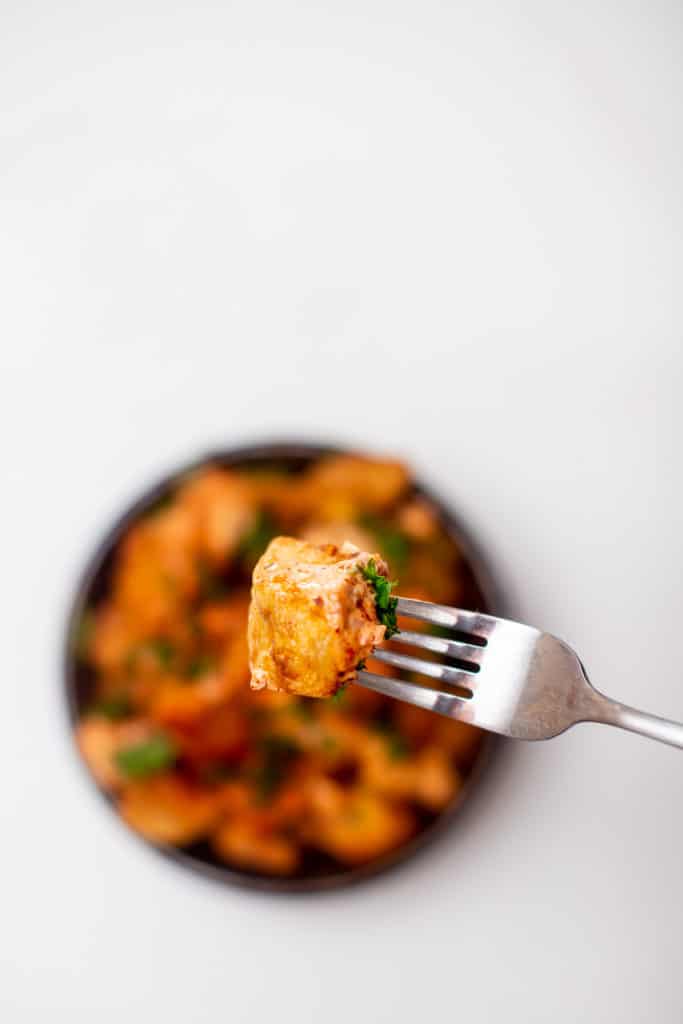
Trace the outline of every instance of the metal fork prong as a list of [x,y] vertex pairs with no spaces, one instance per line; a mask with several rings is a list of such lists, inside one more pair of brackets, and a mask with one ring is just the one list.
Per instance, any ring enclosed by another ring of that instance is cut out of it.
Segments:
[[398,597],[397,614],[429,622],[435,625],[486,638],[492,631],[497,620],[489,616],[483,614],[435,604],[418,600]]
[[445,655],[449,657],[480,664],[486,652],[486,648],[451,639],[415,632],[401,630],[391,638],[391,641],[421,648]]
[[[382,662],[452,684],[466,692],[455,693],[409,681],[360,671],[356,680],[362,685],[377,692],[473,725],[517,739],[538,740],[548,739],[581,722],[591,721],[614,725],[683,749],[683,724],[660,718],[611,700],[591,686],[582,664],[575,652],[558,638],[521,623],[399,597],[397,613],[423,620],[451,630],[460,635],[483,638],[481,670],[469,672],[382,648],[376,649],[373,656]],[[441,638],[399,632],[397,641],[446,653],[432,642]],[[466,644],[454,651],[456,663]],[[444,637],[447,642],[456,638]]]
[[468,704],[467,698],[462,698],[456,695],[441,693],[414,683],[363,671],[359,671],[356,682],[365,687],[386,696],[404,701],[427,710],[436,712],[449,717],[456,717],[456,712]]
[[374,651],[372,657],[383,662],[405,670],[422,674],[448,684],[467,688],[471,687],[474,674],[447,666],[437,662],[431,662],[379,648]]

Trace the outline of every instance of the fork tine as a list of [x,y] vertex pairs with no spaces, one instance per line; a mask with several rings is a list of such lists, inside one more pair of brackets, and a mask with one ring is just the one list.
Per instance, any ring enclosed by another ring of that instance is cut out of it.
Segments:
[[416,618],[439,626],[456,630],[485,638],[491,633],[496,623],[496,619],[483,614],[417,600],[398,597],[397,611],[399,615]]
[[372,653],[373,658],[402,669],[419,673],[452,685],[461,686],[467,689],[471,689],[474,673],[450,667],[437,662],[431,662],[379,648]]
[[361,670],[357,675],[356,682],[369,689],[389,697],[401,700],[413,705],[451,717],[458,717],[458,711],[468,704],[467,699],[433,690],[413,683],[396,679],[392,677],[381,676]]
[[427,634],[400,630],[398,634],[391,637],[390,641],[418,647],[445,655],[449,657],[480,664],[487,648],[476,645],[470,645],[465,642],[443,637],[434,636]]

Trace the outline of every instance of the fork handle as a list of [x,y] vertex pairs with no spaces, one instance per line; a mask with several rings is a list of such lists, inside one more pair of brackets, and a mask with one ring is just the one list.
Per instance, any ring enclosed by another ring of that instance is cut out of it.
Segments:
[[625,705],[599,694],[600,700],[589,720],[612,725],[659,741],[683,749],[683,724],[662,718]]

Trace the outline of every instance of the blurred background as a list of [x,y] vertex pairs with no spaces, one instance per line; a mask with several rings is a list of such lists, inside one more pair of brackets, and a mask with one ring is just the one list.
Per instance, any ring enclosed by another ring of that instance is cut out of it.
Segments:
[[599,726],[581,726],[548,744],[507,747],[453,831],[399,871],[354,889],[304,898],[250,894],[198,879],[134,843],[97,798],[78,765],[66,722],[60,670],[64,623],[79,571],[113,518],[153,480],[210,448],[279,437],[335,441],[404,458],[456,506],[487,552],[516,615],[576,645],[596,686],[624,701],[683,721],[680,660],[683,385],[681,262],[683,251],[682,12],[677,3],[382,3],[65,3],[35,0],[0,11],[0,421],[4,443],[3,691],[0,1007],[7,1022],[186,1019],[406,1021],[464,1014],[469,1021],[681,1021],[680,955],[682,765],[680,752]]

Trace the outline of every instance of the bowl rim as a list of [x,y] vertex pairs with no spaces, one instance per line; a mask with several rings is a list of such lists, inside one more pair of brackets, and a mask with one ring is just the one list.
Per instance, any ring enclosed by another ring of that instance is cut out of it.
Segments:
[[[76,659],[73,653],[75,629],[87,605],[91,589],[110,554],[127,529],[175,484],[186,476],[212,463],[228,468],[251,461],[276,462],[280,459],[315,459],[328,454],[373,454],[351,445],[278,439],[210,449],[165,473],[126,504],[95,546],[77,577],[67,611],[62,643],[62,690],[66,705],[70,747],[90,785],[113,812],[113,817],[129,836],[174,864],[212,881],[257,891],[285,894],[311,894],[339,889],[371,879],[403,865],[452,826],[463,803],[468,802],[492,756],[501,744],[500,738],[490,734],[485,738],[475,762],[457,796],[434,820],[426,825],[408,842],[367,864],[323,875],[294,878],[261,875],[208,862],[180,848],[156,844],[142,836],[124,822],[114,809],[112,798],[98,785],[78,749],[73,732],[82,711],[76,684]],[[458,543],[489,613],[500,615],[505,604],[500,586],[472,533],[449,502],[418,478],[412,478],[417,491],[435,505],[449,533]]]

